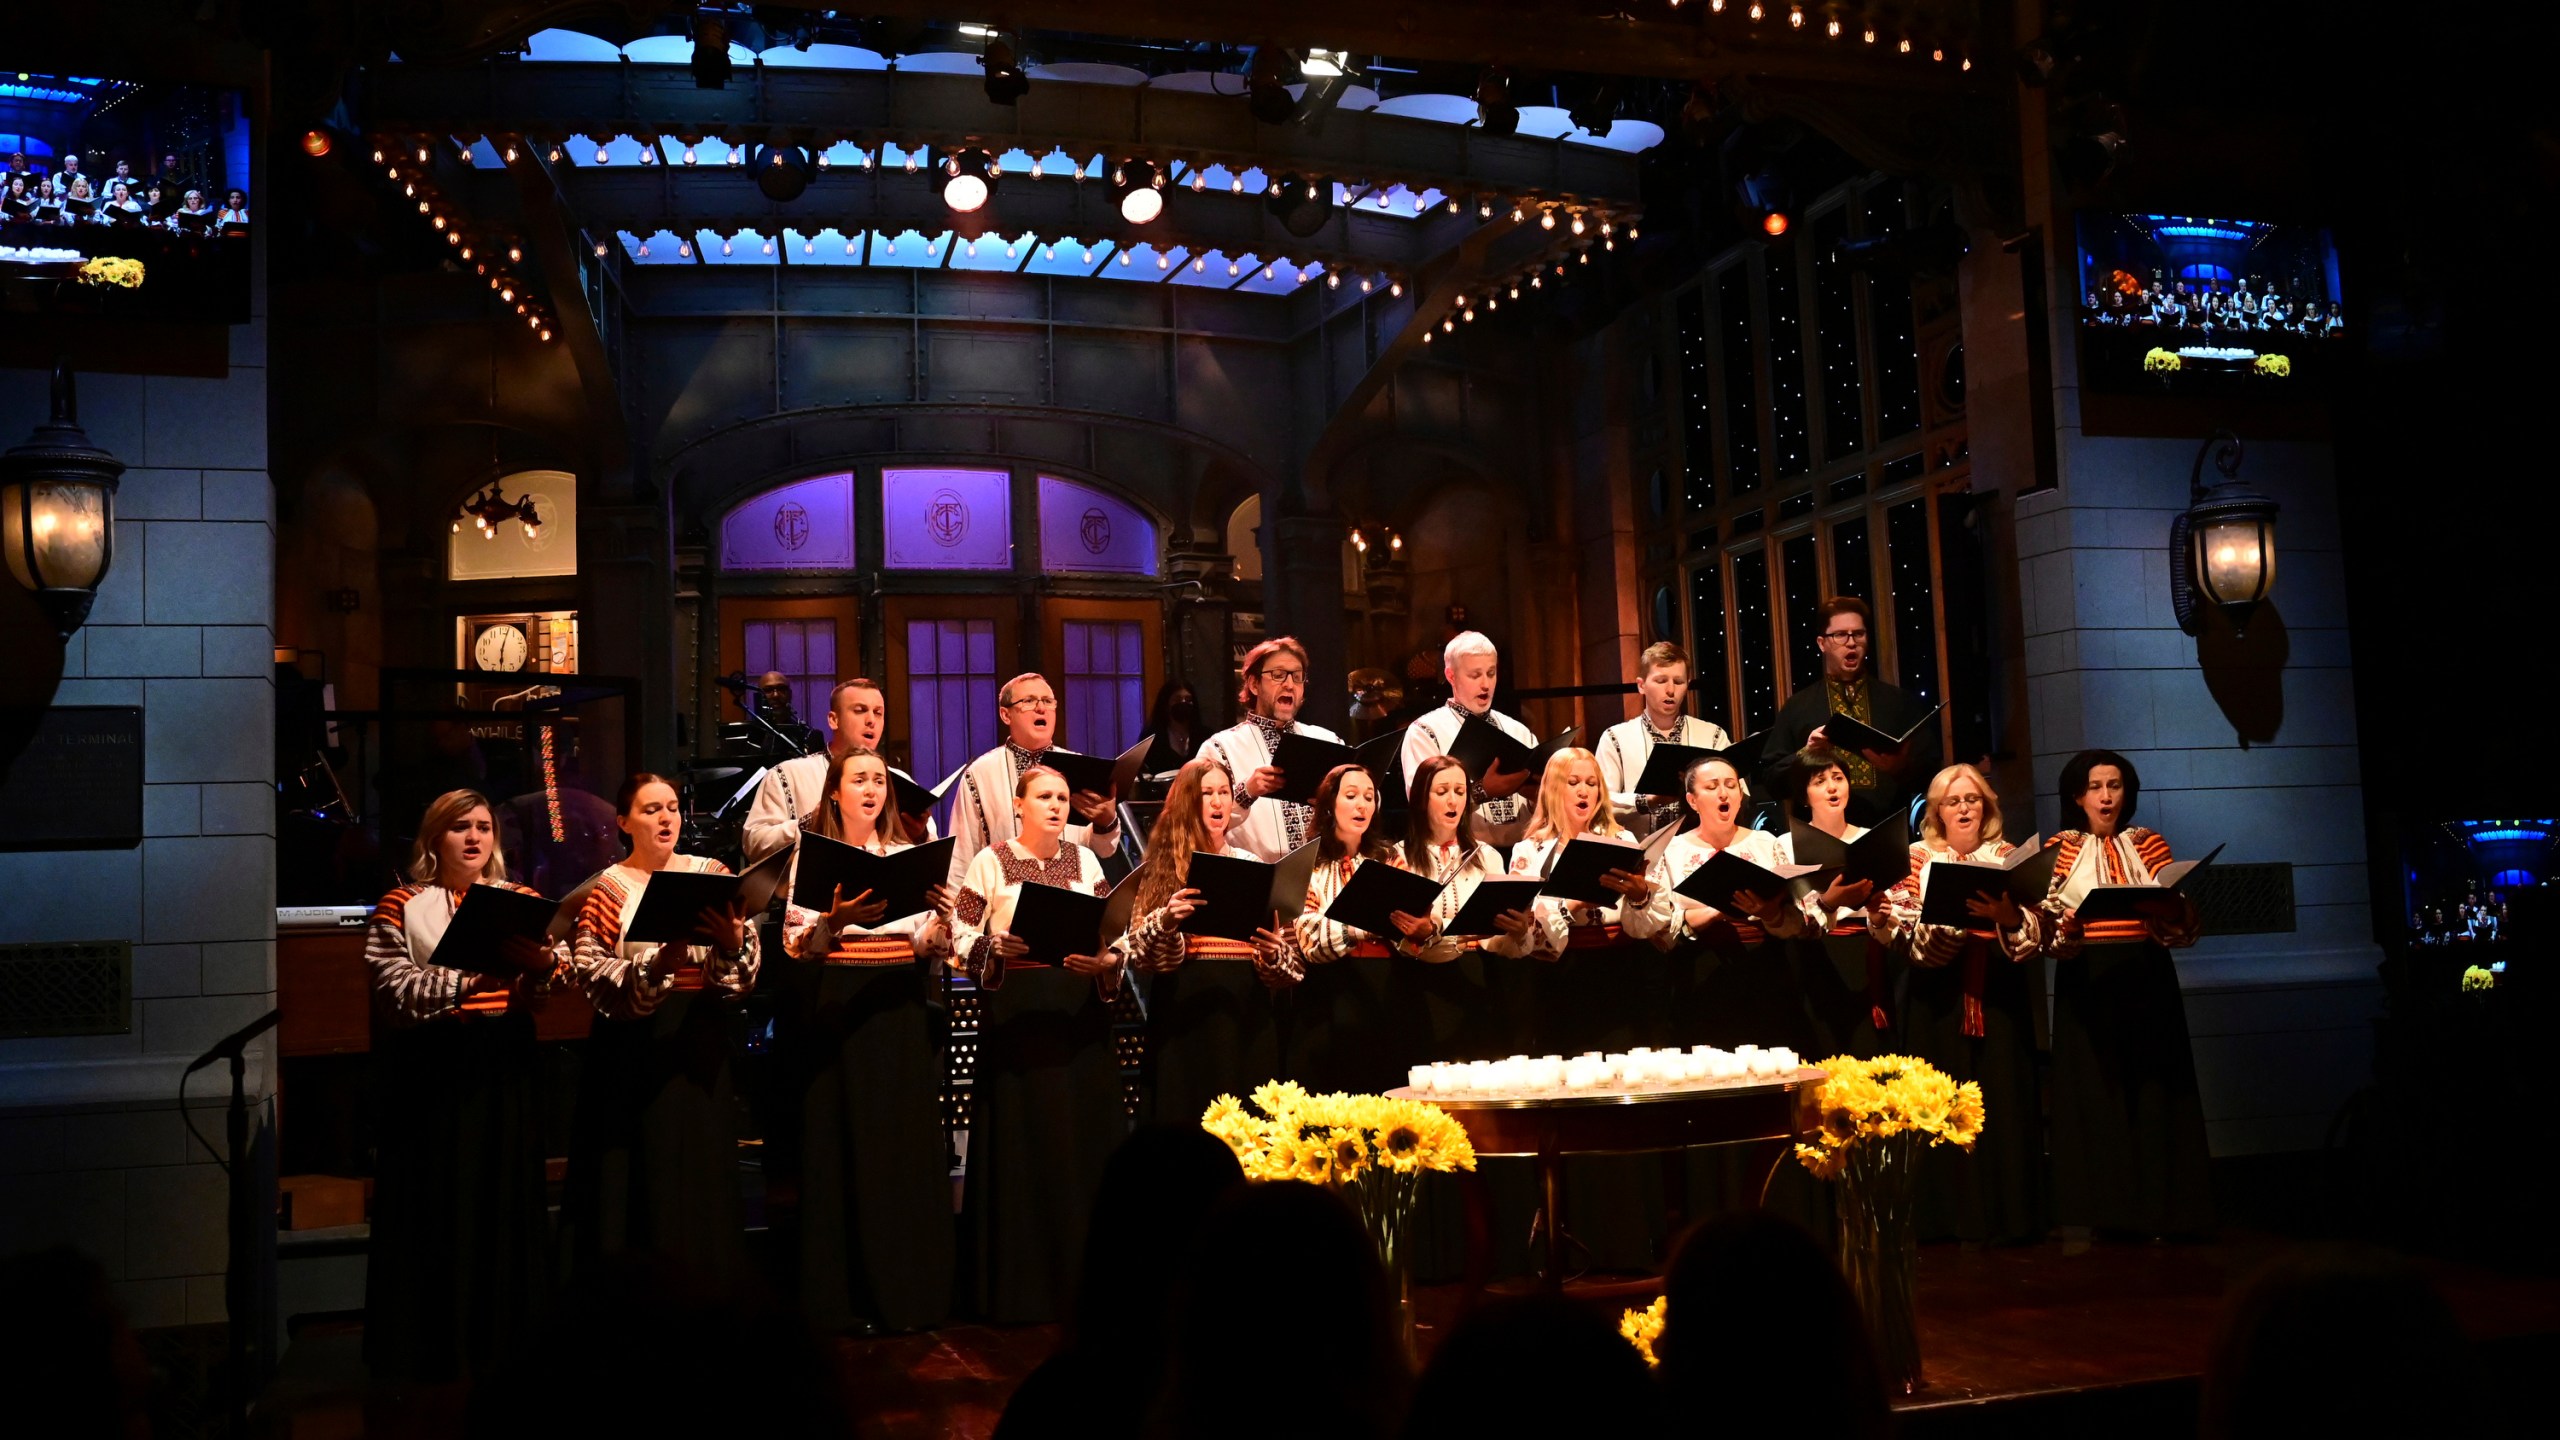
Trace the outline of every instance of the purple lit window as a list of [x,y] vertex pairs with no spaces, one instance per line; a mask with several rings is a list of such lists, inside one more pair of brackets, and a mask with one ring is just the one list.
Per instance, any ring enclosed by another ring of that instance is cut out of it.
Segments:
[[1152,576],[1159,573],[1155,526],[1136,508],[1104,491],[1045,474],[1038,479],[1042,567],[1044,571],[1094,571]]
[[850,569],[856,564],[852,475],[842,473],[808,479],[757,495],[730,510],[721,525],[721,566],[726,571]]
[[746,673],[751,678],[777,670],[789,679],[794,715],[805,725],[826,713],[826,702],[837,678],[835,622],[831,619],[747,620],[742,630]]
[[1064,744],[1086,753],[1113,757],[1140,738],[1145,721],[1143,630],[1138,622],[1063,622]]
[[908,623],[908,711],[910,718],[912,773],[925,785],[932,785],[996,743],[998,724],[995,699],[998,682],[994,621],[988,619],[915,619]]
[[882,490],[887,569],[897,570],[1007,570],[1012,568],[1009,473],[1001,470],[928,469],[884,470]]

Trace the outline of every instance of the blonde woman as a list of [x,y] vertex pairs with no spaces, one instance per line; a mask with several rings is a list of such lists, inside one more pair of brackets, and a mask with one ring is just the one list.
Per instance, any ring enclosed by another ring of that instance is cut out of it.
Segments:
[[1939,771],[1928,786],[1920,839],[1911,846],[1912,874],[1875,904],[1877,935],[1909,963],[1900,1026],[1903,1047],[1959,1080],[1982,1085],[1987,1120],[1971,1155],[1952,1151],[1924,1155],[1919,1215],[1924,1236],[1978,1242],[2025,1243],[2044,1234],[2041,1098],[2037,1080],[2032,987],[2028,965],[2042,954],[2041,914],[2004,893],[1973,895],[1965,907],[1975,923],[1959,928],[1921,922],[1922,906],[1935,862],[1997,863],[2010,854],[1998,796],[1981,771],[1960,763]]
[[509,1359],[546,1293],[551,1268],[533,1012],[566,952],[549,942],[509,941],[499,957],[517,972],[511,980],[436,964],[447,926],[475,885],[533,893],[509,881],[489,800],[476,791],[457,790],[436,798],[424,814],[403,883],[377,901],[365,938],[372,987],[379,1122],[367,1296],[366,1359],[378,1378],[429,1383],[476,1377]]

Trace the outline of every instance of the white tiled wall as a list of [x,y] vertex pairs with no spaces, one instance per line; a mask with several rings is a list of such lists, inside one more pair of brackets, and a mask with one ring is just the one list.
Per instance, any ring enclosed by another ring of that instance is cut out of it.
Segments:
[[[0,853],[0,940],[124,939],[134,942],[133,1025],[122,1035],[0,1042],[0,1250],[71,1241],[103,1262],[137,1328],[223,1320],[225,1179],[212,1154],[189,1136],[176,1098],[187,1061],[274,1004],[274,856],[272,726],[273,493],[267,474],[262,319],[234,330],[231,373],[224,380],[82,375],[79,415],[92,440],[129,464],[117,500],[117,554],[86,626],[71,639],[56,704],[141,704],[145,719],[145,842],[128,851]],[[0,445],[12,443],[46,413],[47,376],[0,370]],[[219,1147],[228,1074],[218,1065],[198,1074],[188,1094],[197,1130]],[[250,1086],[263,1105],[271,1087],[263,1044],[251,1053]]]
[[2194,640],[2178,631],[2169,601],[2169,525],[2184,508],[2196,441],[2090,437],[2063,431],[2061,486],[2020,500],[2017,519],[2038,821],[2049,831],[2062,818],[2055,788],[2062,765],[2081,747],[2114,748],[2135,762],[2143,782],[2138,821],[2160,830],[2183,856],[2225,845],[2223,860],[2293,862],[2298,924],[2294,933],[2212,937],[2178,957],[2216,1153],[2231,1154],[2318,1147],[2340,1104],[2370,1076],[2370,1023],[2382,1003],[2370,917],[2356,730],[2330,453],[2326,445],[2251,443],[2241,477],[2281,502],[2274,609],[2282,616],[2281,717],[2271,737],[2244,742],[2208,687]]

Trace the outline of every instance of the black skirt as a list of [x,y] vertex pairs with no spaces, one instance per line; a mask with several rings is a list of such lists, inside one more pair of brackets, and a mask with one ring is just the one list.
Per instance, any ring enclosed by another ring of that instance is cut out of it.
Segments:
[[2051,1103],[2054,1218],[2059,1224],[2161,1236],[2203,1235],[2213,1227],[2206,1132],[2181,993],[2173,961],[2165,948],[2147,943],[2091,946],[2056,965]]
[[1869,977],[1871,935],[1864,929],[1842,934],[1809,935],[1788,943],[1795,959],[1806,1003],[1806,1018],[1812,1032],[1813,1050],[1798,1053],[1810,1062],[1838,1053],[1865,1059],[1892,1052],[1898,1041],[1890,1028],[1893,989],[1903,962],[1887,953],[1880,962],[1885,966],[1883,1008],[1888,1024],[1882,1029],[1874,1022],[1879,1001],[1871,992]]
[[1311,1092],[1377,1093],[1407,1084],[1409,1068],[1433,1058],[1422,1053],[1425,1040],[1398,1027],[1397,972],[1416,963],[1389,956],[1352,956],[1329,962],[1308,964],[1306,978],[1289,994],[1284,1066],[1291,1077]]
[[[1679,1019],[1679,1040],[1686,1046],[1705,1044],[1728,1050],[1743,1044],[1792,1049],[1809,1063],[1833,1052],[1820,1048],[1799,953],[1804,941],[1767,941],[1745,944],[1728,928],[1716,927],[1708,937],[1685,941],[1671,952],[1672,1011]],[[1685,1183],[1682,1207],[1688,1220],[1723,1210],[1762,1206],[1790,1218],[1829,1245],[1835,1215],[1829,1186],[1804,1170],[1791,1154],[1781,1158],[1764,1195],[1749,1145],[1698,1147],[1685,1152]]]
[[920,964],[886,965],[796,964],[790,977],[795,1053],[805,1058],[799,1094],[800,1288],[804,1313],[815,1327],[834,1333],[866,1320],[892,1330],[919,1330],[943,1323],[952,1310],[956,1235],[941,1089],[945,1070],[934,975]]
[[552,1267],[538,1088],[539,1053],[529,1012],[497,1017],[448,1018],[380,1035],[375,1051],[379,1132],[366,1298],[365,1357],[377,1379],[435,1383],[486,1374],[511,1362],[551,1291]]
[[1984,1128],[1971,1154],[1947,1145],[1924,1149],[1917,1212],[1921,1238],[2000,1243],[2030,1242],[2044,1234],[2044,1129],[2035,1044],[2029,967],[2040,962],[2016,963],[1985,941],[1984,948],[1983,1036],[1963,1034],[1965,957],[1961,954],[1945,966],[1912,966],[1908,972],[1902,1028],[1909,1053],[1938,1067],[1957,1081],[1979,1083],[1984,1096]]
[[1504,1023],[1495,1010],[1494,993],[1488,979],[1488,963],[1498,959],[1473,948],[1437,964],[1397,956],[1389,973],[1395,1031],[1409,1039],[1420,1057],[1412,1063],[1500,1058],[1513,1052],[1507,1048]]
[[[1559,994],[1551,1045],[1529,1053],[1622,1052],[1635,1045],[1669,1045],[1670,958],[1648,943],[1631,940],[1571,949],[1552,963],[1552,986]],[[1665,1154],[1573,1156],[1564,1163],[1564,1227],[1595,1271],[1646,1272],[1658,1266],[1666,1236]]]
[[1015,969],[984,997],[962,1217],[962,1257],[969,1303],[979,1317],[999,1323],[1044,1323],[1062,1318],[1069,1309],[1088,1218],[1103,1170],[1128,1128],[1108,1009],[1089,978],[1060,968]]
[[1250,961],[1193,957],[1174,970],[1153,976],[1150,981],[1142,1114],[1152,1124],[1196,1125],[1211,1101],[1223,1093],[1241,1099],[1258,1085],[1281,1078],[1279,1020],[1274,997]]
[[601,1257],[645,1253],[680,1264],[699,1284],[731,1290],[748,1282],[738,1148],[740,1103],[731,1063],[740,1012],[736,999],[705,989],[670,993],[650,1016],[634,1019],[598,1019],[591,1033],[573,1128],[564,1222],[573,1270],[589,1270]]
[[1660,1047],[1698,1042],[1679,1040],[1671,1011],[1673,960],[1648,942],[1629,942],[1570,950],[1556,962],[1555,984],[1562,993],[1561,1032],[1549,1049],[1526,1053],[1624,1052],[1634,1046]]
[[1545,957],[1512,957],[1489,951],[1479,951],[1491,1015],[1486,1051],[1457,1058],[1469,1059],[1565,1053],[1565,1041],[1571,1032],[1572,994],[1559,961]]

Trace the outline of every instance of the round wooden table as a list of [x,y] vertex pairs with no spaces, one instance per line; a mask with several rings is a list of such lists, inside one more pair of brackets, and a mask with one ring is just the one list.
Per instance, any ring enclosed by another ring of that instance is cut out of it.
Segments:
[[[1565,1233],[1562,1223],[1563,1163],[1568,1155],[1647,1153],[1717,1145],[1748,1145],[1758,1183],[1748,1189],[1749,1202],[1756,1205],[1791,1148],[1819,1127],[1818,1094],[1824,1071],[1801,1066],[1789,1075],[1745,1082],[1729,1081],[1674,1088],[1530,1097],[1451,1096],[1400,1087],[1386,1092],[1390,1097],[1426,1101],[1462,1123],[1478,1156],[1529,1157],[1536,1161],[1542,1203],[1540,1287],[1552,1293],[1563,1292]],[[1469,1224],[1469,1288],[1478,1288],[1489,1267],[1479,1248],[1490,1243],[1486,1225]],[[1470,1206],[1482,1203],[1480,1182],[1470,1187]]]

